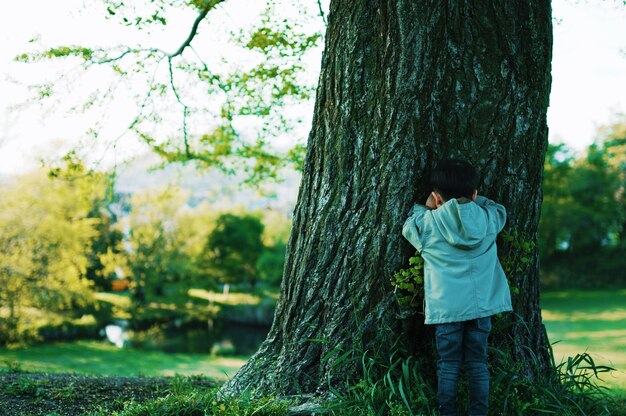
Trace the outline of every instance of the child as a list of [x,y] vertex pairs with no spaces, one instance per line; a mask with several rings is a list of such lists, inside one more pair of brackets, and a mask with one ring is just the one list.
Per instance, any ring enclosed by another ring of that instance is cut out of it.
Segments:
[[471,164],[465,161],[451,159],[438,162],[431,176],[432,192],[426,202],[426,206],[415,205],[403,227],[403,235],[424,257],[425,323],[435,325],[436,343],[439,356],[438,367],[438,390],[437,397],[441,416],[456,415],[456,395],[462,361],[468,370],[470,395],[469,415],[488,415],[489,375],[487,364],[487,347],[492,315],[512,309],[509,289],[505,275],[497,257],[496,236],[503,229],[506,219],[506,212],[503,206],[477,194],[479,179],[477,172]]

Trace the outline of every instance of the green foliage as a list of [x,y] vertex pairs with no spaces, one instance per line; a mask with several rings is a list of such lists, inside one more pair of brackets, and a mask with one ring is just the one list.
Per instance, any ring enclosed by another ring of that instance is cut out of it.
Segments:
[[80,58],[85,61],[88,61],[92,59],[94,52],[92,49],[76,46],[62,46],[58,47],[52,48],[39,53],[27,54],[22,54],[14,58],[16,61],[26,63],[39,62],[45,60],[57,58],[76,57]]
[[400,305],[418,309],[422,303],[423,299],[424,267],[424,261],[419,252],[416,252],[414,256],[409,259],[409,267],[405,269],[401,269],[392,276],[391,281],[392,286],[394,286],[397,298]]
[[87,252],[97,234],[98,219],[90,215],[94,207],[104,196],[106,181],[103,175],[89,171],[71,153],[65,158],[64,165],[48,172],[40,171],[16,178],[0,187],[0,285],[3,289],[0,293],[0,344],[24,341],[38,337],[37,327],[32,320],[34,314],[29,312],[31,308],[35,308],[68,315],[79,314],[95,304],[89,282],[85,277],[89,262]]
[[[112,413],[116,416],[157,416],[161,415],[200,416],[210,415],[219,416],[249,416],[253,415],[266,416],[280,416],[285,415],[290,404],[288,400],[280,400],[273,397],[255,398],[245,395],[225,400],[219,397],[219,388],[203,389],[198,389],[189,378],[179,378],[171,385],[169,394],[163,397],[141,403],[130,402],[125,405],[124,410]],[[108,410],[97,415],[111,415]]]
[[117,276],[120,269],[116,268],[121,261],[120,258],[122,254],[123,233],[116,225],[118,218],[111,208],[115,204],[120,205],[119,196],[114,194],[114,177],[107,177],[107,188],[104,199],[97,200],[88,216],[96,220],[95,227],[96,235],[92,242],[90,249],[86,253],[88,259],[88,263],[86,271],[86,278],[92,281],[96,290],[110,290],[113,279],[124,276]]
[[23,372],[22,364],[18,361],[5,360],[4,363],[9,371],[13,373],[18,373]]
[[17,396],[29,396],[33,398],[33,400],[37,400],[44,395],[46,384],[45,382],[33,379],[27,375],[24,375],[17,378],[15,383],[7,385],[3,390],[10,395]]
[[503,244],[500,245],[499,255],[499,259],[509,282],[510,289],[514,295],[518,295],[520,292],[519,288],[513,284],[513,278],[521,275],[532,265],[535,252],[535,243],[526,236],[514,229],[512,232],[504,231],[499,235]]
[[214,222],[213,215],[205,205],[192,210],[185,207],[189,196],[179,189],[172,187],[159,190],[151,190],[133,195],[130,202],[131,210],[128,216],[122,219],[120,226],[129,230],[125,243],[127,247],[116,260],[118,265],[123,267],[130,280],[136,306],[165,297],[178,297],[186,294],[187,290],[196,284],[205,285],[203,272],[198,267],[198,260],[202,252],[202,246]]
[[[24,343],[38,339],[68,339],[81,336],[94,336],[97,325],[116,317],[147,325],[175,320],[181,325],[214,317],[220,306],[211,305],[215,300],[198,299],[188,295],[191,288],[214,289],[220,281],[238,281],[250,285],[259,280],[273,286],[281,282],[285,245],[290,229],[290,221],[285,215],[269,210],[253,213],[230,214],[231,222],[222,221],[221,239],[215,239],[212,257],[208,258],[211,270],[222,269],[219,276],[207,274],[205,246],[216,226],[219,213],[205,204],[194,207],[188,205],[189,196],[178,189],[150,190],[123,201],[114,193],[111,176],[88,170],[73,152],[64,157],[63,164],[7,181],[0,189],[0,282],[4,288],[0,295],[0,343]],[[109,290],[111,282],[120,277],[130,280],[131,294],[126,294],[129,304],[115,305],[95,299],[94,286]]]
[[254,287],[258,278],[258,271],[256,265],[264,249],[262,238],[264,226],[258,217],[248,215],[240,216],[229,214],[224,214],[217,218],[215,227],[207,240],[206,251],[210,265],[210,271],[223,283],[247,283]]
[[594,416],[618,414],[620,405],[609,393],[607,389],[598,385],[599,375],[613,371],[610,367],[596,365],[591,357],[586,353],[576,355],[557,365],[553,362],[554,374],[545,374],[535,370],[535,379],[527,379],[519,376],[522,372],[518,365],[514,364],[505,352],[492,348],[492,352],[498,364],[491,367],[493,391],[491,401],[491,408],[500,410],[501,413],[514,416],[551,414],[563,416],[586,415]]
[[406,351],[396,348],[389,357],[382,357],[367,351],[361,354],[353,350],[352,355],[356,357],[360,356],[360,370],[362,377],[354,383],[347,381],[345,385],[335,388],[330,386],[334,399],[324,404],[322,413],[327,413],[333,415],[354,415],[358,414],[379,415],[436,415],[435,393],[430,380],[425,379],[424,362],[407,355]]
[[259,280],[273,287],[278,287],[282,280],[287,244],[292,227],[291,219],[284,214],[277,211],[269,210],[265,210],[255,213],[261,217],[264,226],[262,238],[264,248],[256,263]]
[[595,145],[589,147],[585,156],[574,159],[563,145],[549,147],[544,173],[544,198],[539,232],[541,245],[540,250],[543,258],[553,257],[559,252],[563,252],[583,254],[595,251],[615,240],[623,217],[624,205],[616,200],[624,183],[620,178],[620,173],[609,164],[608,147]]
[[269,210],[254,213],[235,208],[231,213],[216,211],[204,203],[193,208],[188,205],[189,195],[174,187],[152,190],[133,195],[129,202],[130,210],[127,216],[121,218],[116,226],[126,233],[117,253],[110,250],[101,258],[104,265],[103,274],[121,268],[123,276],[129,278],[132,304],[123,314],[130,314],[136,323],[142,322],[146,324],[176,320],[180,322],[199,321],[214,316],[218,308],[213,307],[214,299],[208,300],[209,304],[190,295],[190,289],[217,289],[219,284],[242,284],[247,289],[261,281],[272,287],[280,283],[284,261],[285,244],[290,228],[290,220],[283,214]]
[[262,281],[267,283],[272,286],[279,286],[282,280],[285,258],[286,245],[279,241],[277,244],[269,247],[266,247],[258,259],[255,266],[258,272],[259,279]]
[[[112,0],[103,0],[102,2],[106,9],[105,19],[116,19],[125,26],[133,26],[140,30],[149,30],[152,25],[156,25],[163,26],[167,24],[165,16],[167,8],[179,5],[183,5],[185,2],[177,0],[152,0],[144,4],[138,5],[134,2],[127,2]],[[199,3],[199,1],[186,3]]]
[[[294,52],[303,53],[316,45],[322,35],[318,33],[310,35],[294,32],[292,27],[287,19],[281,22],[277,22],[277,25],[273,27],[269,26],[263,26],[258,28],[250,34],[246,47],[253,50],[256,49],[265,54],[272,53],[279,56],[288,56]],[[270,14],[266,13],[263,22],[267,25],[272,24]]]
[[626,227],[626,199],[624,190],[626,185],[626,122],[621,119],[614,124],[600,129],[598,141],[587,148],[585,153],[577,155],[563,145],[550,145],[546,157],[543,184],[544,197],[539,232],[539,249],[542,271],[543,288],[617,286],[621,283],[615,271],[622,269],[626,245],[624,234]]
[[[492,347],[489,352],[492,356],[490,368],[491,377],[490,414],[521,416],[552,414],[562,416],[606,416],[620,414],[621,404],[604,388],[598,386],[599,376],[613,370],[609,367],[596,365],[588,354],[578,354],[557,365],[553,364],[555,372],[547,374],[542,373],[538,364],[532,369],[521,369],[507,353]],[[374,415],[435,415],[437,406],[435,400],[436,381],[424,377],[430,367],[423,359],[413,357],[396,345],[388,357],[376,355],[368,351],[360,354],[356,351],[329,353],[326,359],[330,360],[338,355],[343,358],[338,365],[353,366],[356,357],[360,357],[361,378],[353,381],[347,380],[345,385],[330,387],[334,399],[321,404],[320,414],[343,415],[365,414]],[[459,402],[467,402],[466,389],[461,388]],[[533,378],[525,378],[519,374],[533,374]]]

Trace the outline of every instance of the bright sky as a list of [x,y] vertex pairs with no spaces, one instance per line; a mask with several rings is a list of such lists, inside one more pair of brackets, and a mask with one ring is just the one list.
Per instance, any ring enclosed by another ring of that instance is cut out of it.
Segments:
[[[111,29],[116,26],[103,19],[103,7],[84,9],[83,5],[97,3],[92,0],[64,0],[62,4],[45,0],[33,0],[26,2],[11,2],[0,15],[0,174],[15,173],[36,165],[38,155],[67,151],[84,132],[92,121],[54,111],[66,104],[62,96],[50,109],[37,104],[14,108],[26,99],[28,92],[26,85],[42,81],[53,76],[61,67],[34,67],[13,62],[13,57],[29,48],[29,40],[38,35],[45,46],[54,46],[62,44],[109,45],[128,43],[129,39],[140,42],[143,36],[130,29]],[[548,118],[551,142],[564,142],[579,151],[594,141],[596,127],[614,121],[618,113],[626,114],[626,8],[621,1],[601,0],[553,0],[553,13],[555,20],[554,35],[553,82]],[[175,50],[188,32],[193,15],[182,15],[170,17],[166,32],[152,34],[148,43],[169,51]],[[112,108],[108,120],[119,120],[108,124],[103,134],[113,138],[122,135],[129,121],[122,121],[124,109]],[[237,12],[247,10],[250,17],[259,11],[258,5],[264,3],[241,0],[230,0],[230,3],[242,3]],[[241,16],[224,11],[218,24],[226,28],[241,22]],[[131,152],[139,150],[140,146],[124,139],[126,147],[118,152]]]
[[554,45],[553,52],[551,101],[548,113],[549,137],[551,142],[564,142],[578,151],[593,143],[597,127],[616,121],[616,114],[626,114],[626,6],[622,1],[608,0],[553,0],[554,30]]

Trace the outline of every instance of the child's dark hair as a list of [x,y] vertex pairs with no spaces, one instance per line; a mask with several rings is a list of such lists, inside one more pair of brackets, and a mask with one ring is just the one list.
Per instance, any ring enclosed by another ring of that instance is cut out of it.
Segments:
[[471,198],[474,192],[477,188],[480,180],[477,172],[473,166],[467,161],[456,159],[449,159],[439,161],[431,174],[431,185],[434,191],[438,192],[442,197],[446,201],[452,198]]

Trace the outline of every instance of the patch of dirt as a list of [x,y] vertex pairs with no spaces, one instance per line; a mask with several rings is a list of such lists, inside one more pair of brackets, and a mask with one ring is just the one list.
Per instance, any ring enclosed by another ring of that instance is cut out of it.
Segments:
[[[170,391],[170,385],[176,379],[169,377],[119,377],[89,376],[73,374],[56,374],[13,372],[0,372],[0,416],[11,415],[37,416],[44,415],[66,416],[83,415],[98,411],[109,413],[124,409],[124,403],[131,401],[140,402],[166,396]],[[185,379],[200,389],[213,387],[217,384],[203,377],[193,377]]]

